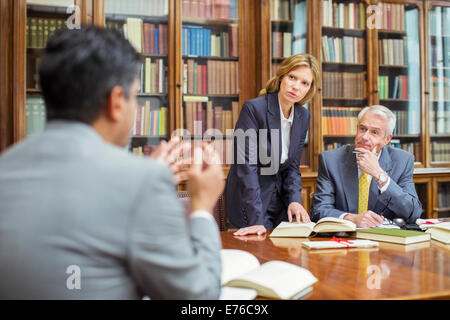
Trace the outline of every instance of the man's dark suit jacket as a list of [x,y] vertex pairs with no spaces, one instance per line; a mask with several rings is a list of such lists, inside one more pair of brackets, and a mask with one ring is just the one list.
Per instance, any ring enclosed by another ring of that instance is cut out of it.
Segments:
[[[313,199],[310,212],[313,222],[325,217],[338,217],[344,213],[358,213],[358,171],[355,153],[353,155],[354,145],[347,145],[340,148],[323,152],[319,156],[319,162],[318,177],[316,183],[316,188]],[[413,155],[405,151],[389,146],[384,146],[379,161],[380,167],[390,176],[390,182],[386,191],[382,195],[373,177],[370,186],[368,209],[379,214],[383,212],[384,216],[390,219],[397,218],[402,218],[408,223],[414,223],[416,219],[420,217],[422,211],[422,207],[417,195],[413,181],[414,161]]]
[[[281,165],[276,165],[280,160],[282,147],[280,129],[281,125],[280,110],[277,92],[260,96],[244,103],[235,127],[234,148],[234,162],[231,166],[226,185],[226,195],[227,217],[235,227],[244,227],[252,225],[263,225],[267,228],[273,228],[272,224],[268,219],[266,212],[275,190],[278,192],[286,208],[292,202],[301,202],[301,192],[302,186],[299,165],[302,151],[309,125],[310,115],[307,109],[298,104],[294,105],[294,116],[291,131],[288,159]],[[249,143],[239,144],[236,137],[238,128],[246,131],[252,128],[257,134],[257,144],[249,147]],[[272,129],[278,130],[278,151],[272,154],[271,147],[276,149],[276,144],[272,147],[273,139],[277,139],[273,134]],[[268,132],[266,143],[259,135],[265,128]],[[239,155],[245,156],[245,163],[241,164],[237,163]],[[249,161],[249,154],[257,155],[257,161]],[[270,162],[266,164],[264,158],[264,154],[270,155]],[[276,169],[270,174],[265,173],[271,166]],[[287,212],[280,212],[281,215]]]

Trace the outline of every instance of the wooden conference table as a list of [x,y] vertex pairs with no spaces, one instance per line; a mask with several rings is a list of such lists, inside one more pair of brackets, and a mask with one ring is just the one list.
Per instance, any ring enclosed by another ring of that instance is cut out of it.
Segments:
[[[301,241],[329,240],[331,238],[269,238],[270,230],[266,235],[256,236],[233,236],[234,229],[221,232],[222,244],[224,249],[238,249],[248,251],[257,257],[261,263],[273,260],[280,260],[295,264],[308,269],[319,279],[313,290],[302,299],[450,299],[450,245],[445,245],[433,240],[428,242],[413,244],[407,246],[380,242],[378,248],[359,249],[355,248],[326,250],[309,250],[301,246]],[[347,240],[354,239],[354,233],[351,233]]]

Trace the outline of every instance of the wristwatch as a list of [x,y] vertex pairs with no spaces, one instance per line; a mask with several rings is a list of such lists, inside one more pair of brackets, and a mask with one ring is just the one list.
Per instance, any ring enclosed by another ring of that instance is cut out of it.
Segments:
[[377,185],[381,185],[388,181],[388,177],[386,173],[382,172],[379,176],[377,182],[376,180]]

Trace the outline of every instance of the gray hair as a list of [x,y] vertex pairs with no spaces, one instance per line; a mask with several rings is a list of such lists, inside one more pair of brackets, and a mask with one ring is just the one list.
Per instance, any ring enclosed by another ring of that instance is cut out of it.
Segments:
[[368,106],[362,109],[358,115],[358,124],[366,112],[368,112],[377,115],[387,120],[388,124],[386,130],[386,136],[393,134],[396,122],[396,117],[394,113],[386,107],[381,105],[375,105],[371,106]]

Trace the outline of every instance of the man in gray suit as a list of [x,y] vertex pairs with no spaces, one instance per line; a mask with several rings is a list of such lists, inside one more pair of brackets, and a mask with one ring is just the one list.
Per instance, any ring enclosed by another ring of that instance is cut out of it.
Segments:
[[[396,119],[395,115],[386,107],[378,105],[364,108],[358,115],[358,126],[354,145],[347,145],[337,149],[326,151],[320,154],[318,176],[316,183],[316,188],[311,207],[311,214],[313,222],[325,217],[335,217],[352,221],[359,227],[368,228],[375,227],[383,223],[383,216],[389,219],[398,218],[403,218],[406,223],[413,223],[421,216],[422,208],[413,184],[414,156],[408,152],[388,146],[392,137]],[[364,177],[367,177],[367,195],[365,204],[359,190]]]
[[[40,78],[49,121],[46,131],[39,136],[28,138],[5,152],[0,159],[0,299],[137,299],[147,296],[153,299],[215,299],[219,297],[221,269],[220,252],[221,244],[217,226],[210,213],[225,185],[221,167],[211,162],[193,165],[189,174],[188,188],[192,194],[191,213],[186,216],[176,196],[173,176],[167,164],[130,155],[125,149],[134,120],[140,86],[138,76],[140,57],[127,40],[117,33],[94,27],[84,27],[80,30],[59,30],[49,40],[40,64]],[[159,155],[171,150],[158,150]]]

